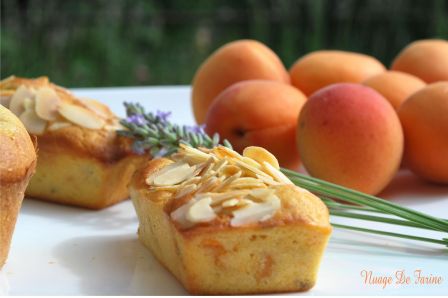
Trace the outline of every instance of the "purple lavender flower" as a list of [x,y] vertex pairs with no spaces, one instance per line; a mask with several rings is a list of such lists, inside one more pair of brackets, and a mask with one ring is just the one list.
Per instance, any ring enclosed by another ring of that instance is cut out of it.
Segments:
[[161,122],[167,122],[169,117],[171,116],[171,112],[165,112],[157,110],[156,114],[157,115],[155,116],[159,118]]
[[138,125],[142,125],[146,124],[146,120],[145,119],[142,115],[138,114],[133,114],[135,115],[128,116],[126,119],[127,122],[132,123]]
[[187,130],[187,131],[198,134],[202,134],[205,133],[205,124],[201,124],[203,125],[186,126]]

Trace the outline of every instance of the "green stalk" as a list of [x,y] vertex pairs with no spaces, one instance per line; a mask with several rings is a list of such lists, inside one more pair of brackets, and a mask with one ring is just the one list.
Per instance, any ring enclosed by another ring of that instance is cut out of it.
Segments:
[[340,200],[367,206],[380,210],[386,213],[395,215],[402,218],[419,223],[439,231],[448,232],[448,222],[444,220],[389,202],[385,200],[350,189],[328,182],[285,169],[281,169],[295,184],[303,187],[311,191],[316,192],[321,195],[338,198]]
[[333,228],[334,227],[351,230],[376,234],[387,236],[395,237],[420,241],[428,242],[432,243],[441,244],[448,247],[448,239],[445,238],[441,240],[437,239],[423,237],[415,236],[404,234],[389,232],[377,230],[363,228],[357,227],[338,224],[332,224]]
[[330,214],[333,216],[345,217],[370,221],[386,223],[391,224],[411,227],[425,229],[432,230],[434,230],[426,226],[422,225],[409,221],[391,218],[363,214],[348,212],[340,211],[330,208]]

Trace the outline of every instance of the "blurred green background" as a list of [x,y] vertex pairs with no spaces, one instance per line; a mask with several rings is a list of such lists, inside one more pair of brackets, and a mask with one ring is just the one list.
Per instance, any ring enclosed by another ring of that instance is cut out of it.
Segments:
[[199,0],[194,1],[178,0],[137,0],[133,1],[109,0],[84,1],[18,0],[1,0],[1,78],[14,74],[28,77],[47,75],[55,82],[70,87],[181,84],[189,84],[198,66],[214,50],[229,41],[244,38],[252,38],[264,42],[277,53],[287,68],[301,55],[316,49],[340,49],[362,52],[375,56],[388,66],[399,50],[411,41],[424,38],[448,38],[448,0],[341,0],[337,1],[315,0],[261,0],[221,1]]

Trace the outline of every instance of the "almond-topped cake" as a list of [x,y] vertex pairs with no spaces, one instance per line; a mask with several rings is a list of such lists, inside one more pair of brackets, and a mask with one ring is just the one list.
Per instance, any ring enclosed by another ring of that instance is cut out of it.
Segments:
[[95,100],[78,98],[68,90],[50,82],[47,77],[41,77],[34,79],[21,78],[13,76],[0,81],[0,103],[6,107],[20,119],[29,133],[36,136],[39,148],[36,172],[32,179],[26,191],[26,195],[40,199],[60,203],[96,209],[102,208],[128,198],[128,192],[127,185],[138,164],[148,159],[148,157],[138,156],[132,153],[129,139],[117,135],[116,131],[120,126],[118,117],[105,105]]
[[277,159],[270,153],[261,147],[247,147],[242,155],[221,145],[212,149],[198,149],[182,144],[178,151],[169,158],[158,158],[149,162],[135,173],[130,185],[130,192],[140,223],[138,234],[141,241],[153,254],[184,286],[192,294],[238,294],[301,291],[308,290],[315,284],[320,261],[332,230],[327,207],[319,198],[306,190],[296,186],[280,171]]

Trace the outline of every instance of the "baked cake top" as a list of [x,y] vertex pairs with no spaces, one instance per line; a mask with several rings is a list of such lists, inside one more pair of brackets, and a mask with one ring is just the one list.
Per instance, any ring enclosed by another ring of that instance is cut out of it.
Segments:
[[166,200],[165,210],[179,230],[186,230],[196,226],[231,227],[238,227],[258,225],[267,226],[299,222],[319,226],[329,227],[328,210],[321,200],[307,190],[297,187],[280,171],[277,159],[266,150],[260,147],[249,147],[245,149],[242,155],[224,146],[219,146],[212,149],[202,148],[198,149],[181,144],[179,150],[169,158],[165,158],[152,161],[142,172],[141,188],[146,188],[152,198]]

